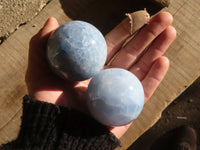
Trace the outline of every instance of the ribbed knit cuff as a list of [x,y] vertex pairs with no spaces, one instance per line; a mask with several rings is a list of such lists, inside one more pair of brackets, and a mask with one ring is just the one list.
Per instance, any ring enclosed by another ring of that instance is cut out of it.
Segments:
[[64,149],[67,150],[71,149],[76,150],[92,150],[111,150],[121,145],[119,141],[108,129],[108,128],[98,122],[91,117],[80,112],[75,110],[70,110],[64,107],[51,104],[33,99],[25,95],[23,103],[23,112],[21,128],[18,139],[11,144],[13,146],[17,149],[37,149],[60,150]]
[[23,99],[23,112],[22,119],[21,128],[17,141],[19,144],[23,143],[23,147],[28,147],[40,149],[45,149],[45,143],[47,143],[51,135],[52,137],[52,132],[55,127],[56,118],[59,114],[60,113],[60,109],[58,106],[48,103],[40,101],[33,99],[26,95]]

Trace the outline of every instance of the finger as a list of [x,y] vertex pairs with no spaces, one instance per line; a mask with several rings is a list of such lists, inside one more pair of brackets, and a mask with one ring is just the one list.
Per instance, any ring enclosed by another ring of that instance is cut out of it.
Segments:
[[[56,19],[51,17],[52,18],[47,19],[46,23],[44,25],[40,31],[34,36],[32,38],[30,41],[29,47],[28,64],[27,74],[30,74],[31,76],[32,72],[39,72],[39,70],[42,70],[41,73],[44,72],[42,73],[48,72],[45,70],[49,70],[48,64],[46,60],[46,47],[47,41],[49,37],[50,34],[59,26],[57,21]],[[31,73],[29,73],[30,71]],[[32,71],[33,70],[35,71]]]
[[[45,54],[46,44],[49,37],[52,32],[59,27],[59,25],[56,19],[52,17],[51,17],[49,18],[48,18],[44,25],[38,33],[34,36],[32,38],[30,41],[29,55],[29,59],[30,61],[28,62],[36,62],[33,60],[38,60],[39,57],[41,57],[40,61],[41,60],[45,60]],[[38,61],[38,63],[42,63],[40,62]]]
[[34,38],[31,39],[31,43],[33,43],[33,46],[38,44],[45,43],[52,32],[58,28],[59,26],[59,25],[56,19],[52,17],[48,18],[44,25],[36,35],[32,37]]
[[110,32],[105,36],[105,39],[107,43],[108,50],[107,59],[106,63],[110,62],[109,61],[113,56],[121,47],[122,45],[129,36],[131,35],[130,30],[130,23],[128,18],[125,19],[117,26]]
[[143,79],[148,72],[155,60],[156,60],[161,56],[162,56],[173,41],[175,39],[176,35],[176,30],[171,26],[170,26],[160,34],[155,40],[149,48],[147,52],[141,57],[137,63],[132,66],[129,70],[130,71],[136,75],[140,80],[144,80]]
[[143,80],[141,81],[144,89],[145,97],[145,102],[150,98],[160,83],[164,77],[169,67],[169,62],[168,58],[167,58],[163,56],[159,58],[155,61],[150,70]]
[[128,124],[123,126],[114,127],[110,128],[110,130],[119,140],[121,138],[123,134],[127,131],[130,126],[131,126],[132,122]]
[[120,50],[118,54],[111,64],[112,67],[116,67],[120,68],[129,69],[140,56],[140,55],[160,33],[164,31],[172,22],[172,15],[166,12],[161,12],[151,19],[148,25],[145,26],[126,46]]
[[48,18],[43,27],[38,33],[39,36],[43,37],[47,35],[48,34],[49,34],[55,30],[59,27],[59,25],[57,21],[54,17],[49,17],[51,18]]

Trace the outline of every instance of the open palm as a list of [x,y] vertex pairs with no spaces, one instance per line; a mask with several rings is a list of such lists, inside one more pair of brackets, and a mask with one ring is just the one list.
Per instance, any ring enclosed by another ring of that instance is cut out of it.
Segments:
[[[145,102],[149,99],[164,77],[169,67],[169,62],[167,58],[163,56],[163,55],[176,36],[176,30],[170,25],[172,22],[172,17],[169,13],[161,12],[155,16],[150,20],[149,24],[142,28],[130,42],[126,46],[122,48],[123,44],[130,35],[130,26],[128,18],[124,20],[115,28],[105,36],[108,48],[108,54],[105,67],[124,68],[135,74],[140,80],[143,86],[145,94]],[[70,109],[76,109],[85,113],[89,113],[86,105],[85,96],[89,81],[75,82],[65,81],[56,76],[49,68],[49,66],[46,60],[46,44],[50,35],[59,25],[55,18],[49,18],[42,29],[31,39],[30,43],[28,68],[26,75],[26,79],[29,95],[34,98],[43,101],[67,107]],[[117,137],[120,138],[126,131],[130,125],[110,128],[111,132]],[[118,54],[108,67],[108,63],[117,52]]]

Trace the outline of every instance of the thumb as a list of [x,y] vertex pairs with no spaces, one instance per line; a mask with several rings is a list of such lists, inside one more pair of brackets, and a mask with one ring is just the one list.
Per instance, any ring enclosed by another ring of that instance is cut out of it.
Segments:
[[[48,39],[52,32],[54,32],[59,26],[59,25],[56,19],[52,17],[48,18],[44,25],[37,34],[32,37],[30,41],[30,48],[29,52],[30,54],[35,53],[42,53],[41,48],[44,49],[46,47],[46,43]],[[40,50],[41,52],[39,52]]]
[[58,22],[57,21],[54,17],[49,17],[51,18],[48,18],[41,30],[37,33],[37,36],[40,38],[48,38],[51,33],[56,30],[59,26]]

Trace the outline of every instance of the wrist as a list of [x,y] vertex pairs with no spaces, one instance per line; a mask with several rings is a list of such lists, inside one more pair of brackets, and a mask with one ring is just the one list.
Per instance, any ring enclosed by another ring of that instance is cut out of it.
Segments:
[[29,92],[29,96],[40,101],[46,102],[54,104],[56,104],[59,98],[62,96],[63,92],[64,91],[52,91],[42,90],[44,91]]
[[22,124],[19,136],[17,140],[18,144],[20,142],[24,149],[27,149],[27,146],[34,148],[40,147],[45,147],[45,149],[61,149],[59,148],[68,149],[109,149],[111,150],[119,146],[120,146],[120,142],[107,128],[107,127],[101,124],[88,115],[85,114],[79,111],[74,110],[70,110],[66,108],[61,106],[57,106],[30,98],[29,96],[24,96],[23,109]]

